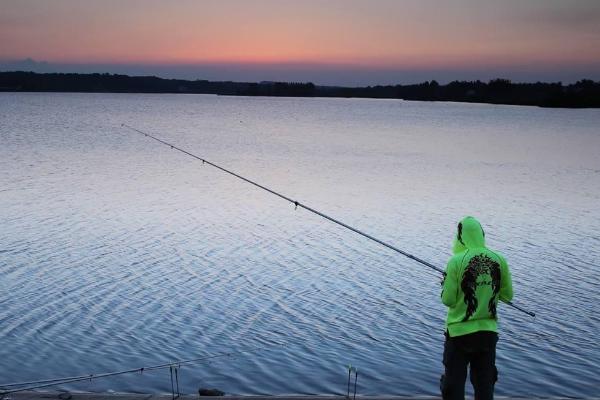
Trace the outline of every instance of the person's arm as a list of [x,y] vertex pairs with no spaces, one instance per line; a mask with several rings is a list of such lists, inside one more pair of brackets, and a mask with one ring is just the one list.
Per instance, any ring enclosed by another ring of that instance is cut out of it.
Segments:
[[458,280],[456,275],[457,271],[456,264],[454,258],[451,258],[448,263],[446,268],[445,275],[442,285],[442,292],[441,296],[442,300],[442,303],[448,307],[453,307],[456,303],[458,295]]
[[505,259],[501,257],[501,285],[499,295],[499,300],[503,302],[508,302],[512,300],[513,296],[513,291],[511,274],[509,268]]

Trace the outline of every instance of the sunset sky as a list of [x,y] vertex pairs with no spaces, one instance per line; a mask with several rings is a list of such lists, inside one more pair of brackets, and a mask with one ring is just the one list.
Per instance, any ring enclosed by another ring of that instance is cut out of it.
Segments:
[[36,0],[0,0],[0,70],[27,69],[41,71],[112,72],[217,80],[298,80],[327,84],[350,84],[405,83],[433,79],[443,82],[455,79],[484,79],[504,77],[519,81],[572,81],[583,78],[600,79],[600,0],[446,0],[295,0],[188,0],[170,1],[148,0]]

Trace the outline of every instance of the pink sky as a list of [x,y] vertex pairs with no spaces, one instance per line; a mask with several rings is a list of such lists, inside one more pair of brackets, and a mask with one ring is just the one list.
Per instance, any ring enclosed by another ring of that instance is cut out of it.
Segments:
[[600,2],[584,0],[559,1],[553,0],[453,0],[442,1],[424,0],[310,0],[296,1],[278,0],[198,1],[120,0],[86,1],[64,0],[1,0],[0,5],[0,60],[32,59],[58,64],[75,64],[188,66],[218,64],[247,65],[304,65],[373,70],[503,70],[547,68],[555,70],[593,70],[600,65]]

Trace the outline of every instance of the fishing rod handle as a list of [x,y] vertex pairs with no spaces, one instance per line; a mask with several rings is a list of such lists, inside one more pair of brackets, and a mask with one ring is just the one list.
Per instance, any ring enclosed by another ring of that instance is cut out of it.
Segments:
[[528,315],[532,317],[535,317],[536,315],[535,313],[524,309],[519,306],[516,305],[510,301],[507,301],[506,304]]

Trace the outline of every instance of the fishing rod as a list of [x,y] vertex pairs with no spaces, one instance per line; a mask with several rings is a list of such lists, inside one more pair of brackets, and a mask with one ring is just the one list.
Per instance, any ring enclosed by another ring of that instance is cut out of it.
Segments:
[[[233,352],[227,352],[217,353],[212,355],[189,359],[181,360],[155,365],[130,369],[126,370],[110,372],[49,379],[33,381],[12,383],[4,384],[0,385],[0,397],[8,394],[55,386],[63,384],[72,383],[127,374],[134,373],[140,373],[176,367],[178,368],[182,365],[202,362],[225,357],[231,357],[237,355],[256,352],[268,348],[272,346],[261,346]],[[5,390],[3,389],[12,387],[13,389]],[[283,345],[277,343],[273,345]]]
[[[437,266],[398,248],[388,243],[362,231],[304,204],[287,196],[227,169],[205,159],[173,144],[165,141],[153,135],[123,123],[120,125],[137,133],[189,156],[237,178],[274,195],[293,204],[297,208],[299,207],[330,221],[358,234],[421,264],[444,275],[445,271]],[[530,316],[535,317],[535,313],[527,310],[509,301],[504,303]]]

